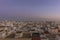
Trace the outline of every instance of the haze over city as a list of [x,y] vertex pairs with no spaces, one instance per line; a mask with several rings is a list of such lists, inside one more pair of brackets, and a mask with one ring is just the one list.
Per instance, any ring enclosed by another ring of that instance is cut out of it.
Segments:
[[60,0],[0,0],[0,39],[3,40],[60,40]]
[[0,0],[0,17],[17,17],[15,16],[19,17],[23,17],[24,18],[25,17],[30,18],[28,17],[37,18],[49,18],[56,19],[60,20],[60,0]]

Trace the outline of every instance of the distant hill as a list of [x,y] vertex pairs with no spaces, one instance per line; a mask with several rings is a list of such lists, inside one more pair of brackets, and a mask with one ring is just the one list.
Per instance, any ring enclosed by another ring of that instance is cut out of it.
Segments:
[[[2,20],[6,20],[17,21],[49,21],[54,19],[48,18],[38,18],[26,17],[0,17],[0,22]],[[58,20],[53,20],[56,21]]]

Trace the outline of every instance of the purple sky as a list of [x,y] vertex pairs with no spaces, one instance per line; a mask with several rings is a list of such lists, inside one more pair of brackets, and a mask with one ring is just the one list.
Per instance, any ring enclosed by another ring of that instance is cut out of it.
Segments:
[[60,18],[60,0],[0,0],[0,14],[1,18],[2,16],[6,17],[7,16],[11,17],[11,16],[24,17],[24,16],[27,17],[33,17],[42,18],[40,17],[47,18]]

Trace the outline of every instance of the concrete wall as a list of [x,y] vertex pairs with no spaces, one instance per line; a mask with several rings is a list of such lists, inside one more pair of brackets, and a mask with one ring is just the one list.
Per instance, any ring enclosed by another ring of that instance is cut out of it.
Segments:
[[18,39],[0,39],[1,40],[31,40],[31,38],[20,38]]

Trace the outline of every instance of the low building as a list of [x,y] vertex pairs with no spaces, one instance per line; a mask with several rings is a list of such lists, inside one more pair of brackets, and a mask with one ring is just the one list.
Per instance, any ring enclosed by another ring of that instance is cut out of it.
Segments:
[[28,32],[23,32],[23,38],[31,38],[31,36],[32,34]]

